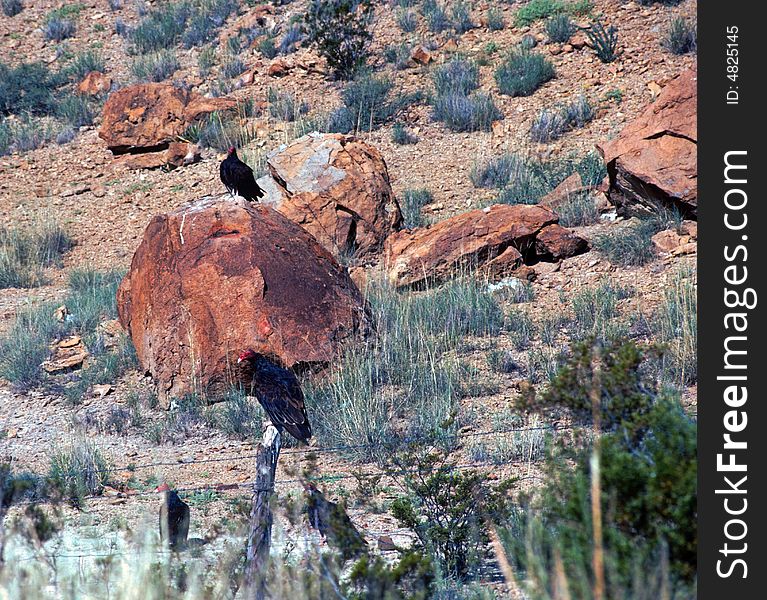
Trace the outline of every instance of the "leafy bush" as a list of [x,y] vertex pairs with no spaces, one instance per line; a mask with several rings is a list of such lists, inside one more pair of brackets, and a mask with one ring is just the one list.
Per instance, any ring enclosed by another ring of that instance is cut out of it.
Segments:
[[424,219],[421,210],[425,205],[429,204],[433,201],[433,197],[430,191],[424,188],[418,189],[409,189],[404,191],[400,199],[400,205],[403,216],[403,227],[407,229],[424,226]]
[[160,82],[165,80],[172,75],[180,68],[180,64],[173,50],[162,49],[154,53],[138,57],[131,63],[131,72],[137,81],[143,81]]
[[430,554],[448,579],[464,579],[477,570],[482,560],[488,541],[484,525],[485,514],[501,512],[500,507],[505,504],[505,493],[510,485],[509,480],[493,488],[487,484],[485,473],[459,470],[441,454],[418,455],[410,451],[403,457],[397,459],[396,466],[414,473],[394,477],[401,479],[408,494],[397,498],[391,505],[391,512],[398,521],[415,532],[420,546]]
[[697,48],[697,24],[689,21],[683,17],[677,16],[672,19],[664,35],[662,42],[662,46],[675,55],[681,55],[692,52],[696,52]]
[[21,12],[24,8],[22,0],[0,0],[0,7],[2,11],[6,16],[11,17],[15,16]]
[[[629,341],[606,347],[601,353],[602,367],[598,396],[602,402],[602,416],[609,432],[600,438],[600,500],[603,518],[605,569],[608,589],[619,591],[622,597],[659,598],[658,587],[687,586],[695,579],[697,530],[696,517],[696,426],[680,407],[677,399],[662,396],[657,391],[652,380],[642,374],[643,353]],[[592,567],[591,471],[592,448],[587,444],[553,453],[547,464],[548,483],[536,498],[523,497],[523,511],[517,512],[505,535],[509,551],[526,571],[533,584],[541,586],[535,598],[550,596],[556,570],[562,571],[573,597],[591,597],[593,576]],[[589,404],[593,355],[588,343],[576,349],[571,360],[554,380],[547,402],[553,405]],[[667,553],[672,581],[661,582],[652,590],[641,589],[648,583],[636,574],[656,570],[663,553]],[[582,406],[582,412],[590,414],[591,406]],[[556,554],[561,557],[560,566],[555,566]]]
[[13,113],[19,114],[28,113],[40,115],[51,113],[55,105],[54,91],[60,83],[55,76],[49,72],[48,67],[41,63],[21,63],[14,67],[9,66],[4,63],[0,62],[0,114],[7,115]]
[[547,19],[545,27],[548,35],[551,41],[559,43],[563,43],[567,42],[577,29],[576,25],[573,23],[569,15],[562,13],[558,13]]
[[516,50],[511,52],[495,71],[495,78],[501,93],[513,96],[529,96],[543,84],[555,76],[554,68],[551,62],[542,55],[524,50]]
[[601,62],[606,63],[614,61],[619,55],[617,50],[618,40],[617,29],[613,26],[605,28],[601,21],[595,21],[586,30],[586,34],[594,50]]
[[351,79],[365,63],[368,55],[368,46],[372,37],[369,28],[373,15],[372,3],[368,0],[310,0],[304,19],[309,41],[316,44],[319,52],[327,61],[329,66],[337,77],[343,79]]

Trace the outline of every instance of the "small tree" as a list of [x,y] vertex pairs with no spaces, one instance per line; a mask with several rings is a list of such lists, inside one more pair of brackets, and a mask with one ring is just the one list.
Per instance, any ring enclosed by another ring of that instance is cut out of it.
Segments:
[[368,45],[373,36],[368,28],[372,19],[373,11],[371,0],[311,0],[304,16],[304,20],[309,40],[317,45],[319,52],[326,60],[337,78],[350,80],[364,64],[368,55]]

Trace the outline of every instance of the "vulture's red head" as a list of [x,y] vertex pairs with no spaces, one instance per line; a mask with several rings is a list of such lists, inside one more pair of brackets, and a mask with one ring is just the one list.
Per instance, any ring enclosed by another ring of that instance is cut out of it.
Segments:
[[249,349],[244,351],[239,355],[237,363],[247,362],[251,361],[257,358],[257,353],[251,349]]
[[156,486],[155,492],[165,492],[170,491],[170,488],[167,483],[164,483],[157,487]]
[[231,156],[236,154],[236,148],[233,146],[229,148],[227,153]]

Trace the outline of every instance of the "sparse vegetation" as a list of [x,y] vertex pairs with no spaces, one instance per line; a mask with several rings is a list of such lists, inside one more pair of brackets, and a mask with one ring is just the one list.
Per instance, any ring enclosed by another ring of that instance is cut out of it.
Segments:
[[406,9],[399,9],[396,14],[396,20],[398,25],[403,32],[407,33],[411,33],[416,30],[418,23],[417,15],[413,11]]
[[309,41],[317,46],[319,53],[327,60],[328,64],[339,79],[352,79],[365,63],[368,55],[368,46],[372,37],[369,28],[373,15],[371,0],[310,0],[304,19]]
[[529,25],[538,20],[549,18],[558,14],[567,13],[577,15],[584,15],[591,11],[592,5],[591,0],[575,0],[571,2],[567,2],[560,0],[530,0],[529,2],[516,11],[515,24],[519,27]]
[[440,33],[450,28],[451,23],[444,5],[437,0],[424,0],[421,4],[421,13],[425,19],[429,30],[434,33]]
[[610,63],[617,59],[619,55],[618,48],[618,36],[617,29],[611,25],[606,28],[599,19],[591,24],[586,33],[591,45],[601,62],[606,63]]
[[388,79],[371,75],[366,75],[347,84],[342,93],[343,107],[337,109],[330,116],[328,127],[330,131],[348,132],[353,131],[373,131],[390,120],[400,111],[419,97],[407,95],[392,98],[392,84]]
[[619,303],[623,300],[634,296],[634,289],[624,287],[609,280],[605,280],[598,285],[584,289],[573,295],[571,302],[574,318],[571,324],[575,332],[575,339],[580,340],[589,338],[601,341],[615,339],[627,333],[627,319],[619,320]]
[[392,140],[395,144],[402,145],[414,144],[418,142],[418,138],[409,133],[405,126],[397,120],[392,127]]
[[686,19],[680,16],[676,16],[670,22],[662,40],[662,46],[670,52],[676,55],[681,55],[697,51],[697,24]]
[[552,63],[546,58],[540,54],[521,49],[512,51],[498,67],[495,72],[495,79],[501,93],[512,96],[528,96],[535,92],[540,86],[554,77],[555,73]]
[[490,95],[475,91],[479,84],[479,72],[477,63],[459,56],[435,69],[433,76],[435,95],[433,102],[433,117],[437,120],[443,122],[453,131],[487,131],[491,129],[493,121],[501,119],[503,115],[495,105]]
[[92,442],[81,440],[76,440],[67,448],[56,452],[52,455],[48,477],[51,487],[64,499],[76,505],[80,504],[84,496],[100,494],[108,478],[108,464],[99,450]]
[[451,10],[452,22],[455,32],[460,35],[476,27],[471,18],[470,11],[470,5],[463,0],[457,0],[452,3]]
[[267,99],[269,103],[269,112],[272,117],[281,120],[291,122],[296,120],[308,112],[309,108],[307,103],[303,101],[299,102],[293,94],[278,91],[273,88],[269,88],[267,92]]
[[568,14],[563,13],[557,13],[547,19],[545,28],[550,40],[557,43],[564,43],[568,41],[575,32],[577,28]]
[[503,12],[497,7],[489,7],[487,14],[487,26],[490,31],[499,31],[505,29],[505,21],[503,16]]
[[43,28],[43,33],[46,39],[58,42],[74,36],[76,31],[76,25],[72,20],[58,16],[58,14],[50,14]]
[[50,221],[36,224],[25,229],[0,227],[0,289],[11,287],[33,287],[47,283],[43,271],[46,267],[54,265],[60,266],[62,255],[73,246],[73,241],[58,224]]
[[603,254],[611,263],[622,266],[642,266],[655,258],[651,240],[652,236],[663,228],[658,221],[652,218],[644,218],[619,228],[615,228],[610,232],[596,236],[593,242],[594,248]]
[[403,227],[408,228],[422,227],[426,224],[422,212],[422,208],[433,201],[432,193],[427,189],[422,188],[418,189],[411,189],[405,190],[400,198],[400,205],[403,216]]
[[162,82],[172,75],[180,68],[180,64],[173,50],[162,49],[157,52],[137,57],[131,64],[131,72],[137,81]]
[[591,225],[599,221],[599,212],[596,205],[594,197],[590,194],[585,192],[577,192],[569,195],[567,199],[556,207],[556,211],[560,218],[559,223],[565,227],[574,227]]
[[573,101],[556,110],[544,109],[538,116],[531,127],[531,137],[534,142],[545,143],[557,139],[572,129],[583,127],[593,119],[595,114],[594,109],[589,101],[584,95],[580,95]]

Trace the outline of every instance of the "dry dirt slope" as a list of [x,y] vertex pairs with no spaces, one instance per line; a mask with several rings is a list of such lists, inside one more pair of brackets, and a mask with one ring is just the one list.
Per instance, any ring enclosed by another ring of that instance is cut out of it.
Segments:
[[[658,44],[671,14],[694,15],[696,2],[687,0],[676,6],[596,0],[593,11],[618,26],[623,54],[614,64],[602,65],[588,48],[559,53],[552,45],[539,45],[554,63],[558,76],[530,97],[512,98],[498,94],[492,71],[499,57],[527,33],[543,35],[543,23],[494,31],[482,26],[456,37],[458,51],[483,63],[480,69],[482,89],[491,92],[504,117],[490,132],[454,133],[432,120],[426,103],[413,105],[401,118],[420,141],[413,145],[395,145],[391,139],[391,125],[359,134],[383,152],[396,193],[423,186],[433,193],[435,201],[424,210],[437,219],[486,204],[491,192],[475,189],[470,180],[471,168],[488,158],[509,150],[556,158],[591,151],[595,143],[615,135],[655,94],[656,86],[696,63],[695,55],[673,56]],[[195,198],[221,190],[217,169],[220,156],[208,149],[200,163],[174,171],[132,171],[116,165],[97,133],[98,117],[94,127],[84,127],[71,142],[0,157],[0,219],[5,226],[24,227],[54,216],[79,242],[64,258],[63,268],[49,270],[50,285],[30,290],[0,290],[0,331],[7,331],[19,307],[34,301],[63,298],[67,274],[74,268],[125,269],[150,217]],[[138,472],[117,470],[115,481],[168,479],[190,487],[248,482],[252,476],[250,458],[195,464],[194,460],[252,454],[252,445],[201,425],[193,425],[181,444],[155,445],[139,427],[121,435],[108,434],[88,425],[116,406],[124,406],[133,392],[147,393],[148,384],[135,371],[114,383],[114,391],[103,398],[88,398],[76,408],[44,392],[19,393],[6,383],[0,391],[0,449],[22,467],[45,473],[52,450],[82,436],[90,438],[115,465],[167,463]],[[641,267],[615,267],[594,251],[542,272],[532,286],[536,300],[522,307],[535,321],[568,309],[572,295],[609,277],[618,284],[633,287],[637,292],[620,303],[621,315],[650,314],[662,300],[664,284],[681,265],[694,266],[694,257],[660,259]],[[139,19],[131,2],[113,13],[105,0],[83,2],[76,36],[62,43],[70,53],[96,48],[103,54],[109,74],[122,85],[132,79],[123,38],[113,32],[117,17],[132,25]],[[311,115],[329,110],[339,102],[342,85],[313,70],[294,69],[279,79],[266,74],[271,61],[252,48],[241,55],[254,74],[253,83],[233,92],[234,97],[265,101],[268,86],[293,93],[308,103]],[[66,58],[58,58],[57,43],[46,41],[39,29],[47,13],[63,3],[41,0],[14,17],[0,16],[0,52],[11,65],[23,60],[42,60],[56,70]],[[480,340],[463,348],[461,359],[479,366],[482,376],[502,383],[465,400],[461,409],[479,415],[474,430],[488,430],[494,414],[502,414],[518,394],[520,376],[490,373],[484,358],[489,348],[514,348],[510,334],[491,342]],[[539,111],[572,98],[581,91],[601,107],[592,123],[549,144],[532,144],[528,131]],[[84,515],[65,508],[63,520],[70,526],[86,525],[100,532],[137,527],[154,508],[153,495],[95,501]],[[430,90],[429,67],[417,66],[399,71],[381,59],[384,48],[403,38],[389,6],[377,9],[373,62],[401,91]],[[236,488],[201,501],[200,518],[193,527],[194,535],[205,536],[219,527],[223,516],[236,512],[228,498],[247,493]],[[291,138],[290,127],[267,114],[257,120],[259,138],[252,147],[267,150]],[[181,68],[174,76],[205,93],[211,84],[197,74],[198,49],[180,51]],[[361,526],[377,532],[401,532],[390,516],[358,508],[351,515]],[[320,457],[320,472],[348,472],[359,467],[332,453]],[[293,14],[301,13],[302,1],[273,8],[275,22],[284,25]],[[286,454],[277,478],[292,481],[291,465],[302,464],[303,456]],[[448,36],[428,33],[422,23],[412,39],[433,39],[440,47]],[[529,461],[507,463],[508,472],[533,473],[537,467]],[[578,229],[587,239],[616,225],[604,223]],[[146,422],[153,423],[165,418],[158,410],[144,406]],[[498,3],[509,25],[518,5]],[[353,481],[340,480],[330,489],[354,493]],[[489,5],[476,2],[473,19],[480,24]],[[295,62],[318,61],[312,50],[301,49]],[[280,486],[280,495],[299,488],[294,481]],[[438,63],[450,55],[439,47],[433,53]],[[687,403],[694,403],[695,387],[685,390]],[[385,502],[395,491],[383,492],[377,502]],[[604,100],[620,90],[622,101]],[[226,32],[236,27],[232,18],[222,29]],[[66,541],[69,549],[81,547],[81,542]]]

